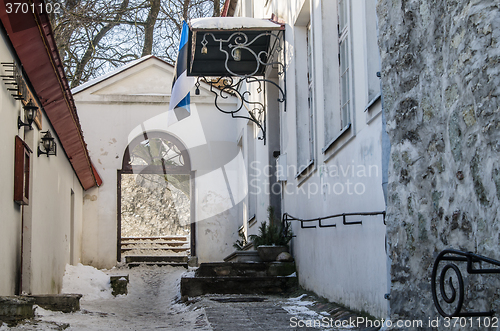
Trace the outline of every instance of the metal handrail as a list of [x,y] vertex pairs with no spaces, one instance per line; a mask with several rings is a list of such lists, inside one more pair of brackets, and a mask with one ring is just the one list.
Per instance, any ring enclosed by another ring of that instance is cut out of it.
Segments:
[[441,297],[446,303],[451,304],[455,302],[457,298],[457,292],[452,282],[452,277],[449,277],[448,285],[451,291],[451,297],[446,293],[445,288],[446,274],[448,270],[453,269],[459,282],[457,305],[453,313],[449,314],[444,311],[441,306],[437,297],[436,284],[436,279],[439,263],[442,261],[467,262],[467,272],[470,274],[496,274],[500,273],[500,268],[475,268],[473,263],[479,263],[484,262],[495,265],[500,267],[500,261],[496,260],[470,252],[465,252],[452,249],[446,249],[439,253],[434,263],[431,279],[432,295],[434,303],[439,313],[445,317],[465,317],[488,316],[492,316],[495,311],[483,312],[461,312],[464,301],[464,283],[462,275],[458,266],[454,263],[449,263],[444,266],[440,274],[439,285]]
[[305,229],[308,228],[316,228],[316,225],[308,226],[304,225],[304,223],[313,222],[318,222],[319,228],[332,227],[336,227],[336,224],[322,224],[322,220],[330,219],[332,218],[343,217],[343,225],[353,225],[362,224],[362,220],[356,221],[347,221],[346,218],[348,216],[368,216],[383,215],[383,221],[385,226],[386,224],[385,217],[387,212],[383,211],[380,211],[378,212],[366,212],[348,213],[336,214],[323,217],[316,218],[310,219],[301,219],[293,216],[287,213],[283,214],[282,222],[284,226],[286,222],[294,220],[301,222],[301,228]]

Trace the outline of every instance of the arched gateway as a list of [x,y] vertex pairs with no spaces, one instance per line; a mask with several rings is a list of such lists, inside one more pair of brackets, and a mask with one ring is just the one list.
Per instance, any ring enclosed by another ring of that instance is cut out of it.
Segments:
[[[167,133],[158,131],[154,132],[145,132],[131,141],[125,151],[122,164],[122,169],[118,171],[118,233],[118,241],[117,258],[120,262],[122,253],[135,246],[126,244],[140,240],[144,244],[140,246],[147,252],[152,248],[167,250],[177,252],[186,252],[189,238],[190,255],[195,255],[195,223],[191,221],[194,199],[192,199],[192,173],[189,155],[183,143],[175,137]],[[158,242],[165,243],[166,238],[175,239],[171,244],[154,245]],[[141,249],[135,249],[136,253]]]

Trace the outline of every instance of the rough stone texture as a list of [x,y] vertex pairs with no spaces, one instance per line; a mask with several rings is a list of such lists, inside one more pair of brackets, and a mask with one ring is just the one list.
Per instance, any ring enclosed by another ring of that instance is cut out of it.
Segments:
[[[390,310],[392,319],[421,319],[425,321],[438,315],[432,301],[430,279],[433,262],[438,252],[448,247],[476,253],[500,260],[499,241],[500,153],[500,5],[498,0],[456,0],[442,1],[420,0],[380,0],[377,8],[379,23],[379,43],[381,56],[384,105],[391,145],[389,173],[387,219],[388,247],[392,261]],[[498,275],[470,276],[463,270],[466,286],[464,310],[499,310],[500,281]]]
[[190,267],[195,268],[199,266],[198,261],[198,257],[194,256],[189,256],[188,259],[188,267]]
[[34,298],[25,297],[3,296],[0,299],[0,326],[1,322],[5,322],[9,325],[14,325],[21,320],[35,317],[34,316],[33,307],[34,302]]
[[267,262],[276,261],[277,257],[283,252],[288,252],[288,246],[272,246],[262,245],[257,247],[257,250],[259,255],[262,260],[262,261]]
[[110,282],[112,290],[112,294],[113,296],[122,295],[128,295],[128,290],[129,276],[128,274],[126,275],[116,275],[110,276]]
[[196,276],[203,277],[233,276],[248,277],[284,276],[288,276],[292,274],[296,271],[295,267],[295,263],[291,262],[215,262],[210,263],[201,263],[199,268],[196,271]]
[[[364,323],[346,328],[338,327],[329,327],[314,325],[312,321],[307,324],[297,326],[290,322],[292,317],[306,321],[317,319],[312,313],[316,313],[325,318],[333,325],[343,323],[348,324],[350,319],[356,322],[360,315],[336,304],[325,302],[320,298],[310,293],[306,295],[302,290],[297,290],[287,296],[269,295],[250,296],[244,295],[206,296],[200,298],[193,304],[198,308],[203,308],[212,329],[216,331],[261,330],[284,331],[330,330],[371,331],[379,330],[379,328],[369,327]],[[295,312],[290,315],[282,306],[289,306],[291,302],[289,298],[296,300],[299,296],[301,299],[298,305],[303,308],[307,307],[308,313]],[[259,300],[244,300],[246,299],[261,299]]]
[[141,237],[175,235],[185,235],[189,234],[190,228],[190,209],[189,186],[189,175],[167,175],[167,181],[164,175],[148,174],[133,174],[122,176],[122,237]]
[[55,311],[61,311],[67,313],[74,312],[80,310],[80,300],[83,294],[44,294],[40,295],[30,295],[26,297],[32,298],[35,304],[45,309]]
[[289,262],[293,261],[293,258],[291,254],[287,252],[281,252],[276,259],[279,262]]
[[295,263],[291,262],[216,262],[214,263],[201,263],[199,268],[194,273],[183,275],[181,279],[181,295],[191,297],[206,294],[273,294],[284,293],[296,289],[298,285],[298,280],[295,273]]
[[262,260],[259,255],[257,251],[253,250],[249,250],[247,251],[236,251],[224,258],[224,262],[262,262]]
[[229,276],[225,277],[181,277],[181,296],[193,297],[208,294],[283,294],[298,288],[298,281],[297,277],[277,277],[273,276],[259,277],[250,277]]

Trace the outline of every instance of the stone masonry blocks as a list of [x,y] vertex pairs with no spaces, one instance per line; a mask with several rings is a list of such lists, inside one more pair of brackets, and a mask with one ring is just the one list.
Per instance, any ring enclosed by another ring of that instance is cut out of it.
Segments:
[[[377,9],[379,22],[379,43],[381,59],[384,108],[391,145],[388,191],[387,224],[388,250],[391,261],[391,291],[390,310],[392,319],[420,319],[424,321],[438,316],[431,297],[430,275],[435,257],[443,248],[453,248],[476,253],[500,260],[499,240],[500,178],[500,6],[497,0],[454,0],[444,1],[418,0],[379,0]],[[500,279],[499,275],[471,276],[464,272],[466,292],[463,310],[500,310]]]

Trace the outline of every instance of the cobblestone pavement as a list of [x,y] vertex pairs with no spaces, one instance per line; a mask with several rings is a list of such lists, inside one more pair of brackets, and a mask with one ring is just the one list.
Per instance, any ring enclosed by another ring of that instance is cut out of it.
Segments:
[[372,331],[380,329],[374,327],[370,328],[363,324],[359,325],[348,322],[358,321],[358,315],[344,308],[332,303],[322,302],[313,296],[296,292],[286,297],[282,296],[228,295],[208,295],[192,299],[195,306],[205,310],[206,318],[205,322],[215,331],[232,331],[255,330],[275,331],[304,330],[333,330]]
[[129,291],[127,295],[114,297],[109,292],[109,297],[99,296],[81,301],[81,310],[73,313],[51,312],[37,307],[35,318],[24,321],[13,327],[0,323],[0,331],[62,330],[73,331],[140,331],[157,330],[190,331],[233,331],[260,330],[271,331],[294,330],[328,330],[373,331],[378,329],[350,323],[358,320],[358,315],[338,305],[328,302],[309,293],[299,290],[285,296],[255,295],[208,295],[190,298],[185,302],[181,301],[178,281],[185,268],[163,267],[139,267],[125,270],[118,268],[109,273],[118,274],[128,273],[130,277]]

